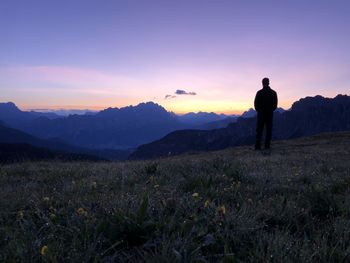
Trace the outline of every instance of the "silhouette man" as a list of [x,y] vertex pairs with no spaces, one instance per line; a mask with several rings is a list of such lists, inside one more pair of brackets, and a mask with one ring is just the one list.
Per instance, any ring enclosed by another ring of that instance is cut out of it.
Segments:
[[254,102],[254,106],[257,113],[256,139],[255,150],[261,150],[261,142],[264,126],[266,127],[265,144],[265,149],[270,149],[270,144],[272,133],[273,113],[275,109],[276,111],[278,101],[276,92],[270,88],[269,83],[269,79],[265,77],[262,81],[263,88],[257,92]]

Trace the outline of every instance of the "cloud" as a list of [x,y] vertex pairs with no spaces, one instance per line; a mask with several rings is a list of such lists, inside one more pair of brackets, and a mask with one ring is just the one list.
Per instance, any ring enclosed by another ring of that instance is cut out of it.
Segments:
[[194,92],[187,92],[184,90],[178,90],[180,89],[176,90],[175,94],[180,95],[198,95]]
[[174,94],[177,94],[176,95],[172,95],[169,94],[165,95],[164,99],[172,99],[178,97],[176,96],[177,95],[190,95],[194,96],[192,95],[197,95],[197,93],[195,92],[188,92],[184,90],[178,90],[180,89],[176,90]]
[[176,96],[175,95],[171,95],[167,94],[164,99],[169,99],[176,98]]

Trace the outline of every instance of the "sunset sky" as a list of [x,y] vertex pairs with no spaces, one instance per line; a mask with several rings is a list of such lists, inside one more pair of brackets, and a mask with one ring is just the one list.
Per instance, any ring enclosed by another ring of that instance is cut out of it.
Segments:
[[306,96],[323,95],[331,98],[338,94],[350,94],[350,1],[328,0],[293,0],[289,1],[233,0],[74,0],[30,0],[0,0],[0,101],[14,101],[21,109],[42,108],[81,108],[100,109],[108,107],[120,107],[148,101],[159,103],[167,109],[179,113],[194,111],[214,111],[220,113],[239,113],[252,106],[256,91],[261,88],[261,78],[270,77],[271,87],[278,92],[281,107],[288,108],[292,102]]

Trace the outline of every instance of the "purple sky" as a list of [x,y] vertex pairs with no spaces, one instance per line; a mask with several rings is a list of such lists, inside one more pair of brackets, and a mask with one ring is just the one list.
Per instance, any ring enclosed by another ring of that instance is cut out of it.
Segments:
[[[292,102],[302,97],[315,95],[334,96],[339,93],[349,94],[350,64],[350,1],[295,0],[291,1],[179,0],[150,0],[100,1],[76,0],[62,1],[34,0],[30,1],[0,0],[0,101],[12,101],[24,108],[103,108],[111,106],[122,106],[152,100],[175,112],[200,111],[210,111],[236,113],[251,107],[256,92],[261,86],[261,79],[266,76],[271,78],[271,87],[278,92],[281,106],[289,107]],[[183,90],[188,93],[192,92],[197,95],[175,94],[176,90]]]

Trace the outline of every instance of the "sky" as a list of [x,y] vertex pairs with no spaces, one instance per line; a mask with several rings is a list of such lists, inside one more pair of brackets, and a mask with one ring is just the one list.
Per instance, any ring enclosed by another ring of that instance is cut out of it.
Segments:
[[349,94],[350,66],[350,0],[293,0],[289,1],[255,0],[52,0],[0,0],[0,101],[13,101],[22,109],[40,108],[47,109],[97,109],[135,105],[141,102],[153,101],[176,113],[207,111],[230,114],[239,113],[253,106],[254,97],[263,77],[269,77],[273,89],[278,92],[279,106],[289,108],[293,102],[302,97],[320,95],[331,97],[341,94]]

